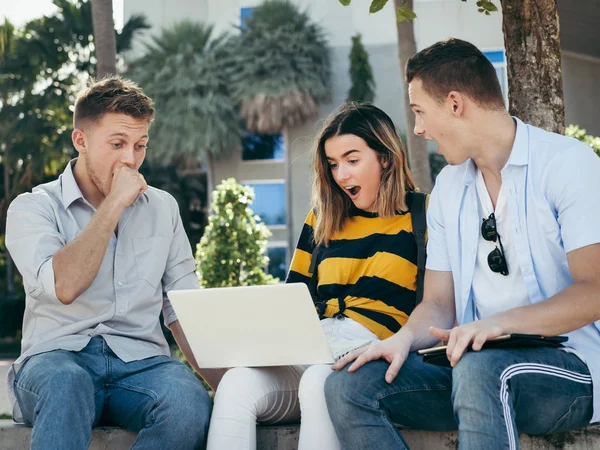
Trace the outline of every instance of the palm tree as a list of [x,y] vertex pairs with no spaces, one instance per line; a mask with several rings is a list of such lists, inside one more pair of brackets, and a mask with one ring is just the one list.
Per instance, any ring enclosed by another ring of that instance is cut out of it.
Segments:
[[97,65],[97,77],[101,78],[112,75],[117,74],[116,63],[116,41],[115,37],[112,0],[91,0],[92,14]]
[[268,0],[252,10],[252,14],[240,29],[240,34],[233,42],[235,49],[231,68],[233,73],[233,95],[242,105],[242,112],[249,130],[265,134],[279,133],[283,130],[301,125],[317,116],[320,102],[328,100],[330,96],[330,67],[329,52],[323,30],[317,24],[313,23],[306,12],[301,12],[294,4],[284,0]]
[[[30,41],[31,51],[37,54],[39,58],[59,63],[62,80],[66,77],[65,73],[73,74],[75,78],[81,78],[82,73],[97,76],[97,65],[94,58],[99,59],[97,44],[94,40],[94,27],[92,13],[92,5],[90,1],[52,0],[58,11],[53,15],[32,20],[26,26],[27,30],[31,36]],[[131,49],[134,36],[140,31],[151,28],[144,15],[135,15],[130,18],[119,34],[112,28],[115,35],[117,59],[124,52]],[[51,67],[52,73],[55,69]]]
[[[286,146],[284,165],[286,181],[287,224],[289,228],[293,224],[291,195],[290,144],[287,130],[301,125],[317,117],[320,103],[330,99],[330,54],[323,29],[311,20],[307,13],[299,10],[292,2],[282,0],[268,0],[252,10],[252,14],[240,29],[240,34],[232,41],[232,63],[229,67],[232,75],[234,99],[242,105],[242,114],[250,131],[266,134],[283,133]],[[288,261],[294,248],[294,236],[291,230],[288,234]]]
[[213,26],[185,20],[163,31],[148,44],[144,55],[132,63],[127,75],[137,81],[155,101],[157,112],[151,131],[150,150],[148,154],[150,161],[169,163],[176,162],[188,165],[203,156],[207,177],[208,206],[214,183],[213,158],[224,155],[239,147],[244,130],[238,106],[232,99],[226,67],[228,63],[226,43],[227,35],[221,35],[213,38]]

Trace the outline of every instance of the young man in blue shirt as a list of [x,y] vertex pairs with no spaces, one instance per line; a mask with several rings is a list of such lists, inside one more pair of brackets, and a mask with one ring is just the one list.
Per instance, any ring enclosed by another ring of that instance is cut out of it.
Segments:
[[[462,40],[448,39],[426,48],[409,60],[406,73],[412,110],[416,116],[415,134],[437,142],[439,151],[450,164],[438,176],[428,210],[428,256],[424,299],[397,335],[350,354],[333,367],[339,370],[327,379],[326,394],[331,417],[344,449],[367,449],[376,444],[380,450],[408,448],[394,424],[425,430],[459,430],[459,449],[518,449],[519,433],[543,434],[581,427],[600,420],[600,200],[600,160],[589,147],[577,141],[530,126],[508,114],[493,66],[475,46]],[[564,348],[480,349],[487,340],[510,333],[569,336]],[[415,351],[432,346],[441,340],[448,341],[447,355],[452,368],[426,364]]]

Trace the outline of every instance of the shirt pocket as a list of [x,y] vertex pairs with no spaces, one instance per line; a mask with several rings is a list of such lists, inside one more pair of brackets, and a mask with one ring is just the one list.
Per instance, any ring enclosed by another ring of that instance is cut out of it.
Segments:
[[169,249],[169,242],[168,238],[155,236],[156,237],[132,238],[133,247],[137,272],[137,278],[143,280],[155,289],[159,286],[165,270]]

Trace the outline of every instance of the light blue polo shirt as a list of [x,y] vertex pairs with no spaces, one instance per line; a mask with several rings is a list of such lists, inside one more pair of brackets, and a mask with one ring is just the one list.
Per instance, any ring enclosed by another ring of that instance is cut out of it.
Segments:
[[[515,118],[517,131],[510,157],[501,173],[518,261],[532,303],[541,302],[561,291],[573,283],[567,261],[567,252],[600,242],[600,159],[590,147],[578,141],[528,125]],[[471,159],[458,166],[447,166],[438,176],[430,201],[427,218],[429,235],[427,269],[452,272],[454,282],[456,317],[460,325],[474,320],[472,285],[480,227],[476,181],[477,168]],[[593,379],[594,411],[591,422],[600,422],[600,321],[568,333],[569,340],[567,344],[585,359]]]

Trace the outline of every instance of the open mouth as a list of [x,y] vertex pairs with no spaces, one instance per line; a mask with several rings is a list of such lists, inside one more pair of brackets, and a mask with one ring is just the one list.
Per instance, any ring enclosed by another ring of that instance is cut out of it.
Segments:
[[361,188],[360,186],[349,186],[345,188],[346,190],[349,194],[351,198],[355,197],[360,192]]

